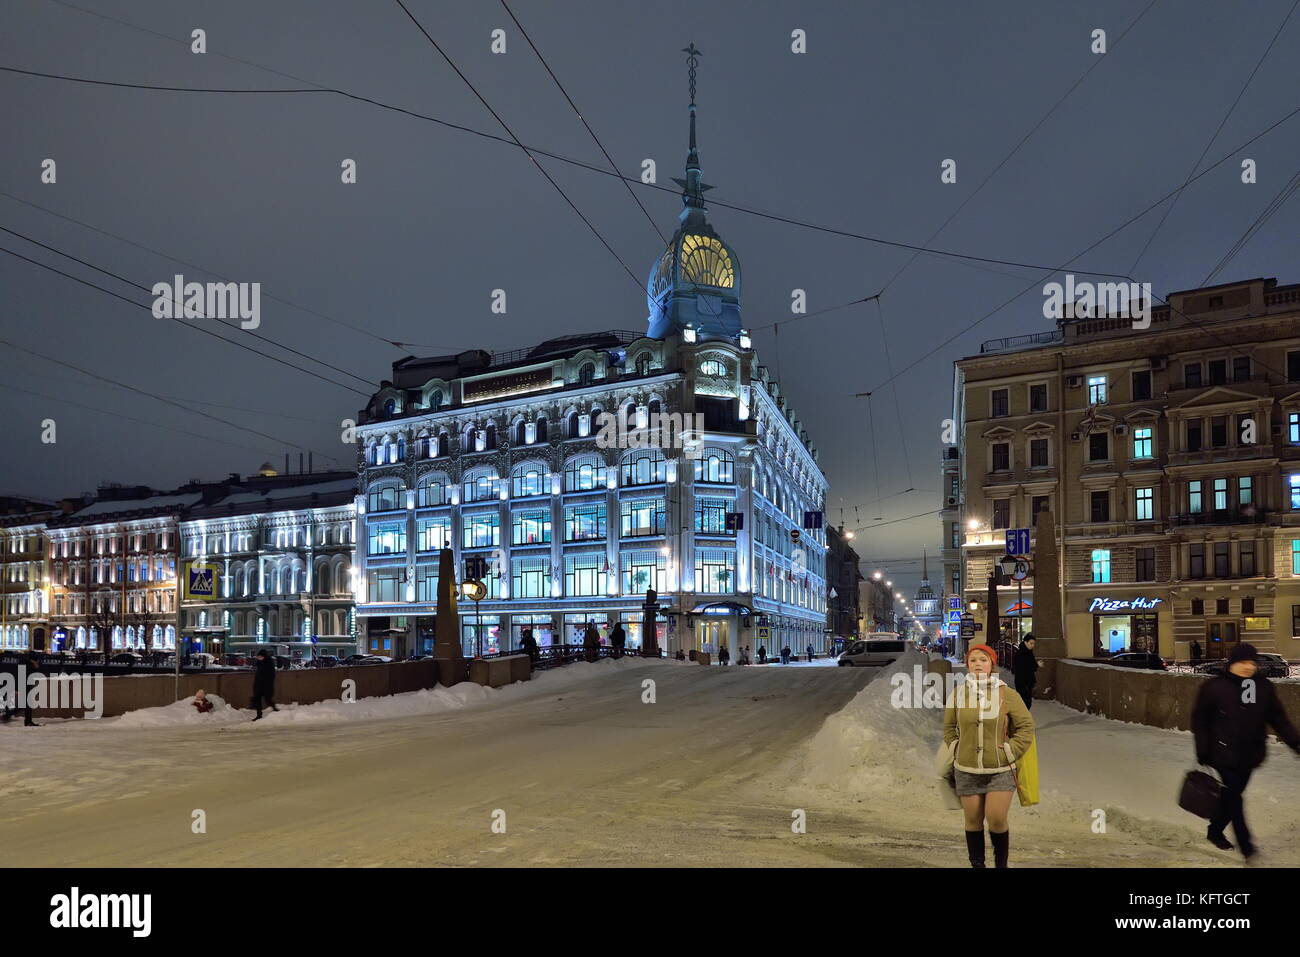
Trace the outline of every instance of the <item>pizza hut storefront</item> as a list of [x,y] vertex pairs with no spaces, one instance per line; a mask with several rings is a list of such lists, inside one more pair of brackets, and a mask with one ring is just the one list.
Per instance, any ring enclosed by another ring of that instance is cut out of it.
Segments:
[[1094,595],[1085,597],[1084,608],[1091,621],[1094,654],[1114,654],[1130,651],[1149,651],[1159,653],[1160,619],[1167,606],[1164,598],[1145,595],[1134,596]]

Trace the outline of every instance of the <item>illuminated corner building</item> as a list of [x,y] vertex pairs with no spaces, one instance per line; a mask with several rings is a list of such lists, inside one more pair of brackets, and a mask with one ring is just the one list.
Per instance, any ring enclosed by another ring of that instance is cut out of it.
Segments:
[[20,650],[47,650],[50,625],[46,523],[64,513],[49,503],[0,497],[0,652]]
[[207,487],[203,500],[187,509],[181,522],[180,545],[184,565],[211,568],[216,591],[212,600],[182,596],[181,627],[185,650],[213,653],[249,653],[262,645],[285,657],[346,656],[356,652],[353,565],[357,477],[354,471],[279,473],[265,465],[257,474],[242,478],[237,474]]
[[[1088,657],[1099,651],[1148,650],[1185,661],[1196,641],[1205,657],[1224,658],[1241,639],[1293,659],[1300,655],[1300,286],[1255,279],[1170,294],[1169,305],[1152,308],[1149,329],[1134,329],[1130,318],[1083,314],[1060,320],[1053,330],[983,343],[980,354],[955,362],[964,598],[985,603],[991,564],[1003,553],[1006,527],[1032,527],[1038,509],[1049,508],[1057,534],[1064,633],[1069,656]],[[1017,589],[1009,584],[999,589],[1001,626],[1015,635]],[[1033,578],[1025,581],[1023,631],[1035,630]]]
[[[369,652],[399,655],[432,650],[439,548],[451,546],[459,576],[472,555],[488,561],[488,595],[477,610],[469,600],[458,603],[464,652],[477,653],[479,613],[485,652],[518,648],[522,631],[529,627],[542,645],[580,642],[585,623],[594,621],[603,638],[621,621],[632,648],[643,645],[641,606],[648,588],[660,596],[659,646],[670,651],[728,645],[734,662],[742,646],[826,650],[825,529],[805,527],[805,513],[823,512],[827,484],[807,435],[740,325],[740,260],[706,219],[691,105],[692,132],[679,227],[649,273],[647,331],[612,331],[561,337],[516,351],[402,359],[359,415],[358,613]],[[642,448],[599,440],[604,423],[621,416],[634,430],[685,415],[700,416],[701,434],[690,450],[663,440]]]
[[197,484],[171,492],[161,492],[144,487],[102,486],[94,497],[75,504],[69,513],[47,522],[51,638],[49,650],[109,653],[132,650],[141,653],[172,650],[176,647],[177,623],[176,537],[179,518],[184,509],[202,498]]

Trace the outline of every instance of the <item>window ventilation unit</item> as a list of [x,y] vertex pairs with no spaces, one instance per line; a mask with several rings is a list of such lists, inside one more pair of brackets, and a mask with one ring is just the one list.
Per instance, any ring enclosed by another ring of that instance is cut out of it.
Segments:
[[1071,440],[1076,442],[1081,440],[1081,433],[1075,432],[1071,434]]
[[1081,388],[1083,380],[1081,376],[1070,376],[1067,380],[1067,384],[1069,388]]
[[1150,361],[1150,368],[1154,370],[1162,370],[1165,366],[1165,358],[1152,358]]
[[1114,433],[1117,435],[1127,435],[1129,428],[1126,424],[1119,424],[1114,427]]
[[947,506],[956,506],[958,503],[958,498],[950,496],[946,500]]

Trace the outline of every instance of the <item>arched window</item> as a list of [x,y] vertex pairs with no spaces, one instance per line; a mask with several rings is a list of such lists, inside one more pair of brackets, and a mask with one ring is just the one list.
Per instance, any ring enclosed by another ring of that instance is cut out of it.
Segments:
[[396,402],[394,398],[390,398],[385,401],[383,408],[384,414],[390,416],[396,413]]
[[657,399],[652,399],[649,404],[648,410],[650,415],[658,415],[661,411],[661,402]]
[[372,513],[382,511],[398,509],[404,507],[403,494],[406,490],[404,482],[398,478],[387,478],[372,483],[368,491],[367,500],[367,511]]
[[666,480],[666,459],[660,449],[643,449],[629,452],[623,457],[621,484],[627,486],[661,483]]
[[570,458],[565,464],[564,491],[583,491],[607,488],[606,467],[603,461],[594,453],[588,453]]
[[696,481],[720,483],[732,483],[734,479],[733,457],[730,452],[723,449],[710,447],[704,449],[700,457],[695,460],[694,475]]
[[315,570],[316,577],[314,590],[317,595],[327,595],[332,594],[331,572],[328,563],[320,563]]
[[528,462],[517,465],[512,469],[511,478],[511,494],[514,498],[547,494],[549,490],[546,480],[547,471],[545,465],[539,462]]
[[175,649],[175,628],[171,625],[166,625],[164,632],[164,640],[167,648],[171,649]]
[[439,472],[433,472],[420,477],[417,482],[417,508],[441,506],[447,504],[448,479],[445,473]]
[[498,479],[494,470],[489,467],[482,467],[468,471],[465,475],[462,484],[462,503],[487,500],[496,496]]
[[437,441],[437,455],[440,457],[447,457],[450,453],[450,443],[448,433],[444,432],[439,434]]
[[440,410],[444,403],[444,392],[440,389],[435,389],[429,394],[428,407],[434,411]]
[[485,447],[489,450],[496,449],[497,445],[497,433],[495,424],[489,424],[485,431]]
[[579,438],[579,423],[580,417],[576,410],[569,413],[567,417],[567,426],[566,430],[568,438]]
[[595,363],[587,362],[581,365],[578,371],[578,382],[579,386],[589,386],[593,384],[595,373]]
[[519,446],[527,444],[526,439],[526,431],[527,423],[521,420],[515,425],[515,434],[514,445]]
[[635,364],[635,370],[637,375],[646,375],[650,373],[651,358],[649,353],[643,353],[637,357]]
[[705,375],[712,376],[723,376],[727,375],[727,369],[724,363],[716,359],[707,359],[700,363],[700,372]]
[[547,441],[547,419],[543,416],[539,416],[536,422],[536,441],[540,443]]

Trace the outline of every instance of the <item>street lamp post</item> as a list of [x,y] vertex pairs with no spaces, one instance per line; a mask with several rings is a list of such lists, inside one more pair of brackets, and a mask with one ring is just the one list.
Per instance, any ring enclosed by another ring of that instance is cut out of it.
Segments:
[[476,657],[483,658],[483,646],[482,625],[480,607],[480,602],[486,595],[486,586],[483,581],[476,579],[469,579],[461,583],[462,594],[475,602],[476,612],[476,645],[477,653]]

